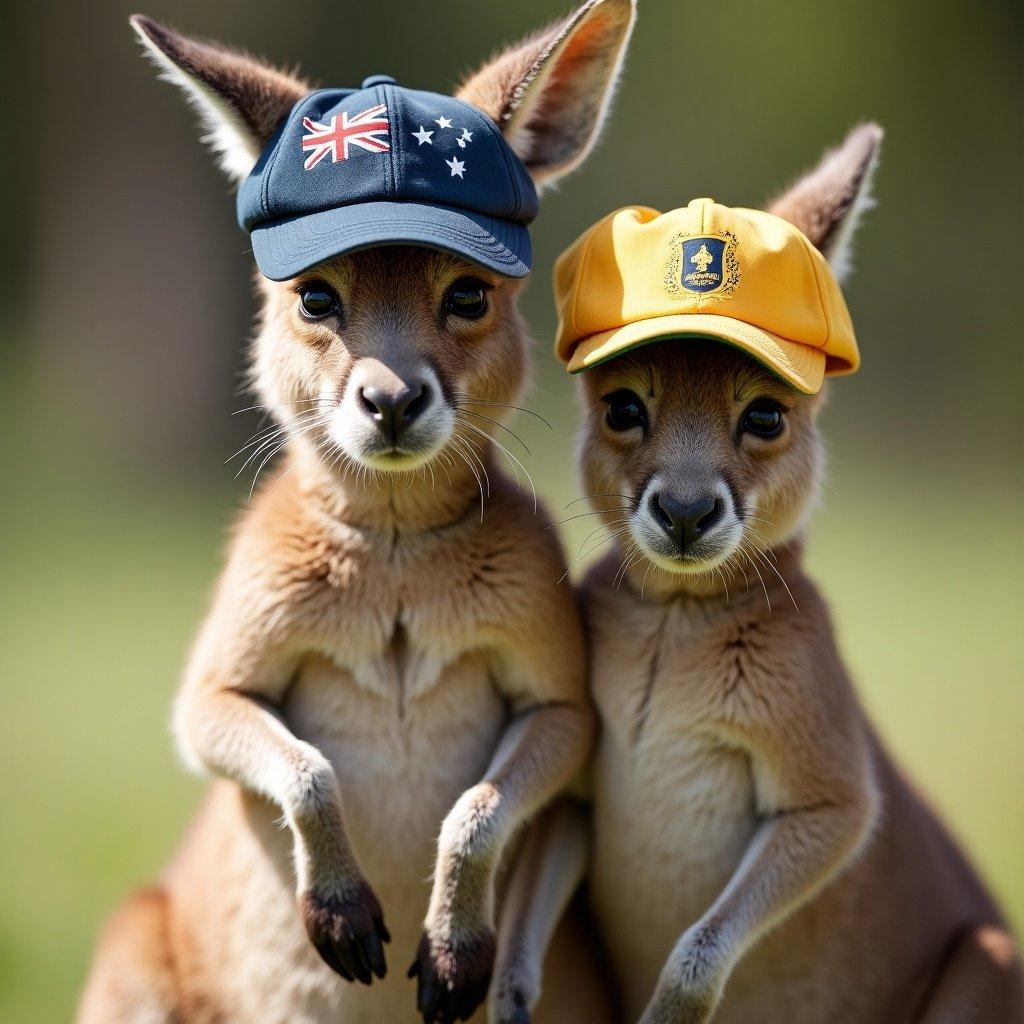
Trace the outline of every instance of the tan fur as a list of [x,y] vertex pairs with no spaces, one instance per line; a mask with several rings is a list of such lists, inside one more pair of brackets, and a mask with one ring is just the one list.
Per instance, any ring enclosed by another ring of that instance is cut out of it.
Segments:
[[[416,988],[401,973],[413,961],[426,1019],[468,1019],[485,994],[494,954],[503,858],[514,862],[515,834],[580,769],[592,741],[593,715],[585,690],[585,660],[575,596],[555,582],[564,574],[564,560],[544,515],[496,464],[494,437],[526,378],[526,335],[514,305],[520,286],[436,251],[390,247],[338,258],[289,283],[259,282],[264,308],[251,359],[254,388],[277,426],[251,449],[255,464],[265,464],[281,444],[285,457],[247,510],[232,538],[227,564],[191,657],[175,710],[175,733],[189,763],[220,777],[159,886],[125,905],[102,941],[78,1017],[83,1024],[298,1022],[405,1023],[416,1016]],[[218,92],[227,60],[230,82],[255,82],[284,108],[293,86],[244,58],[187,42],[144,23],[136,25],[177,69],[218,93],[207,114],[216,119],[227,101],[234,117],[249,108],[246,99]],[[561,1005],[589,955],[587,938],[570,918],[553,941],[549,1005]],[[398,437],[379,425],[367,396],[404,394],[422,385],[423,413]],[[476,321],[446,313],[445,295],[466,276],[487,290],[488,310]],[[313,284],[335,290],[341,305],[325,320],[311,322],[300,313],[299,294]],[[603,89],[618,71],[618,53],[598,46],[590,53]],[[550,96],[549,116],[573,123],[577,96]],[[262,136],[260,127],[244,120],[235,166]],[[573,32],[586,32],[600,5],[592,4]],[[632,10],[629,0],[602,0],[606,6]],[[390,972],[381,981],[387,932]]]
[[[498,56],[464,83],[458,95],[480,108],[502,126],[507,141],[524,162],[539,185],[547,184],[569,172],[585,159],[595,143],[608,110],[636,16],[635,2],[623,0],[588,0],[572,16]],[[557,109],[561,115],[556,121],[551,115]]]
[[[616,549],[590,572],[583,587],[595,697],[602,724],[594,775],[594,843],[589,892],[625,1003],[626,1019],[651,1024],[783,1022],[790,1024],[1018,1023],[1024,1019],[1024,996],[1018,955],[993,902],[944,828],[895,767],[865,716],[839,656],[825,603],[801,567],[803,523],[815,497],[822,448],[815,419],[823,401],[790,390],[749,358],[715,341],[658,342],[582,375],[587,411],[580,450],[587,491],[616,540]],[[724,519],[691,547],[667,553],[650,510],[651,492],[689,500],[725,490]],[[634,392],[647,408],[648,426],[616,432],[606,422],[606,397],[623,388]],[[739,429],[750,403],[767,397],[786,407],[784,430],[773,440]],[[821,211],[804,217],[804,226],[836,223]],[[846,164],[853,174],[874,155]]]

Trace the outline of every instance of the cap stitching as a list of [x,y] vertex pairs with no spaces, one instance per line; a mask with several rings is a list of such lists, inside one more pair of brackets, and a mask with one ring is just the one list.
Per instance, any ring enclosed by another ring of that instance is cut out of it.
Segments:
[[[395,197],[398,193],[396,159],[399,155],[399,147],[401,143],[401,133],[395,120],[388,116],[391,144],[389,148],[389,166],[391,182],[391,192]],[[379,89],[388,113],[393,109],[400,122],[400,111],[396,93],[384,82],[375,87]]]
[[308,102],[313,97],[327,90],[315,90],[296,102],[283,123],[277,139],[277,143],[270,155],[264,168],[260,188],[260,201],[264,218],[271,219],[269,194],[271,177],[278,158],[285,147],[285,135],[292,122],[293,117],[301,106]]
[[[584,267],[599,231],[603,224],[615,216],[619,211],[615,211],[593,226],[590,236],[586,241],[583,251],[576,269],[575,280],[573,287],[573,300],[571,312],[571,323],[574,333],[579,334],[581,330],[578,321],[578,307],[582,291],[582,280]],[[577,345],[584,339],[577,339]]]
[[488,117],[472,105],[453,97],[458,102],[467,107],[475,113],[482,116],[487,130],[497,140],[497,147],[502,157],[512,188],[514,196],[514,204],[512,219],[517,219],[522,215],[523,202],[517,174],[510,158],[513,154],[509,145],[497,125]]
[[798,237],[805,250],[805,256],[810,264],[813,277],[825,326],[825,337],[819,348],[824,351],[829,342],[831,326],[815,260],[811,251],[811,243],[802,233],[798,233]]

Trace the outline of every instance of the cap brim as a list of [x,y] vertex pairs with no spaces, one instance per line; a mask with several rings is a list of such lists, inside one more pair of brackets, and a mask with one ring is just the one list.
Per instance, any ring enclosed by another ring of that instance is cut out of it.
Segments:
[[826,359],[825,353],[814,347],[790,341],[742,321],[715,314],[679,314],[632,322],[622,327],[586,337],[574,349],[567,366],[570,373],[577,373],[593,367],[635,348],[654,342],[678,339],[713,338],[734,346],[750,355],[795,388],[805,393],[814,394],[820,390],[825,375]]
[[505,277],[522,278],[529,273],[532,263],[530,234],[524,225],[468,211],[417,203],[380,201],[352,205],[279,220],[256,226],[251,233],[253,252],[260,271],[273,281],[287,280],[329,258],[363,249],[387,245],[418,245],[450,252]]

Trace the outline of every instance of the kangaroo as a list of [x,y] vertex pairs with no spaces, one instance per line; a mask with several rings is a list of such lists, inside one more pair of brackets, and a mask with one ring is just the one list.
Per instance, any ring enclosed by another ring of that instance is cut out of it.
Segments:
[[[614,546],[585,576],[582,593],[600,727],[593,779],[593,843],[588,890],[628,1018],[650,1024],[769,1022],[867,1024],[1007,1024],[1024,1020],[1024,998],[1018,953],[993,901],[946,830],[894,764],[865,715],[838,653],[825,601],[802,568],[803,533],[818,490],[823,455],[817,420],[823,401],[822,374],[856,369],[852,327],[833,273],[847,275],[854,227],[867,207],[882,132],[865,124],[769,208],[771,212],[728,211],[705,199],[670,215],[629,207],[591,230],[561,258],[556,274],[561,312],[559,352],[581,376],[585,410],[579,452],[585,489]],[[764,241],[753,248],[732,224],[746,225]],[[830,310],[828,333],[818,331],[823,310]],[[675,218],[692,229],[658,228]]]
[[[256,278],[263,308],[251,355],[253,388],[276,425],[253,443],[260,458],[283,446],[286,470],[259,490],[235,530],[222,577],[190,658],[174,712],[174,733],[187,763],[217,777],[177,853],[160,878],[121,906],[102,936],[78,1012],[80,1024],[336,1022],[478,1021],[494,958],[503,860],[513,859],[515,833],[571,780],[588,755],[593,729],[578,608],[570,589],[554,585],[566,568],[545,516],[495,463],[504,414],[519,401],[527,366],[527,337],[516,309],[525,256],[504,274],[490,264],[506,251],[491,238],[479,259],[464,257],[447,212],[436,244],[363,244],[293,273],[282,263]],[[432,161],[441,195],[454,195],[481,165],[482,144],[515,183],[516,211],[529,208],[529,191],[564,176],[586,157],[606,115],[635,15],[632,0],[590,0],[567,19],[502,53],[465,82],[454,99],[406,91],[378,75],[363,86],[382,101],[353,116],[303,117],[293,138],[282,127],[312,100],[308,83],[241,54],[196,41],[138,15],[131,22],[148,55],[197,107],[224,168],[241,185],[240,210],[260,170],[294,163],[301,199],[315,198],[343,173],[357,191],[385,167],[392,190],[400,159]],[[569,919],[556,936],[542,1019],[563,1020],[572,992],[603,989],[584,931]],[[444,100],[469,124],[456,139],[450,117],[418,125],[398,123],[398,106]],[[409,964],[415,984],[386,969],[394,956]],[[252,232],[257,261],[273,257]]]

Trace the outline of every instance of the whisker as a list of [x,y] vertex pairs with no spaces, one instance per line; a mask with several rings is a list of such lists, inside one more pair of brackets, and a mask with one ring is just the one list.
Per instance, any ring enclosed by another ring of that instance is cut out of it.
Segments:
[[464,396],[460,396],[462,404],[490,406],[515,410],[535,417],[545,424],[552,432],[555,429],[548,420],[535,411],[521,407],[516,405],[472,399]]
[[[306,422],[299,430],[287,429],[276,433],[267,438],[257,447],[253,451],[235,474],[236,479],[260,454],[265,448],[277,445],[274,451],[276,451],[291,438],[297,438],[325,424],[328,418],[324,416],[316,417],[312,422]],[[278,441],[284,437],[282,444],[278,446]],[[266,464],[266,459],[261,466]]]
[[565,525],[565,524],[581,518],[607,513],[631,511],[631,506],[617,508],[600,510],[595,510],[576,514],[551,525],[545,528],[550,529]]
[[[517,465],[526,476],[531,488],[533,499],[534,515],[538,514],[538,500],[536,488],[531,475],[523,463],[500,442],[476,426],[463,421],[463,425],[473,430],[485,439],[497,446],[500,451],[513,462],[514,469]],[[519,470],[515,469],[517,487],[520,483]]]
[[585,500],[603,497],[617,497],[631,501],[632,499],[630,495],[610,493],[600,493],[584,495],[567,503],[563,508],[567,509],[572,505]]
[[587,540],[581,546],[576,556],[556,583],[557,586],[562,583],[569,575],[575,566],[585,558],[589,556],[603,544],[609,541],[615,540],[624,535],[628,534],[628,529],[624,528],[611,533],[599,543],[594,545],[587,551],[582,550]]
[[471,439],[465,435],[461,434],[457,429],[453,432],[452,439],[458,439],[461,443],[468,451],[470,455],[475,461],[481,472],[486,483],[486,496],[491,497],[491,486],[488,473],[484,462]]
[[253,405],[236,410],[231,413],[233,417],[247,412],[258,411],[268,411],[278,408],[291,408],[297,405],[301,405],[325,403],[329,403],[333,404],[334,399],[322,398],[317,399],[295,400],[291,402]]
[[785,589],[797,613],[801,613],[799,607],[786,581],[776,567],[776,566],[769,561],[764,556],[765,552],[755,549],[753,554],[757,555],[765,566],[773,571],[780,581]]
[[473,464],[467,457],[460,444],[460,439],[453,434],[450,441],[455,451],[469,469],[477,483],[480,496],[480,518],[481,524],[484,520],[484,504],[485,500],[483,482],[476,468]]
[[465,414],[487,421],[504,430],[514,438],[524,449],[528,455],[532,455],[532,452],[519,435],[514,432],[504,424],[493,418],[464,409],[456,402],[455,407]]
[[770,615],[772,612],[772,607],[767,587],[759,569],[747,550],[742,550],[751,567],[758,577],[761,583]]

